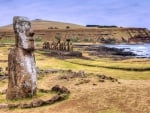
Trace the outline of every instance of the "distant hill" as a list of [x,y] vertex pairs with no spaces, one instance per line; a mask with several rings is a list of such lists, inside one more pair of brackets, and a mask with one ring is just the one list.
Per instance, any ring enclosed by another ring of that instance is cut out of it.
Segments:
[[[50,21],[46,20],[36,19],[37,20],[33,20],[31,21],[32,29],[35,30],[40,30],[55,29],[64,29],[68,28],[71,29],[86,28],[86,27],[81,25],[69,23],[60,22],[54,21]],[[12,31],[13,29],[12,23],[11,25],[8,25],[0,27],[0,31]]]

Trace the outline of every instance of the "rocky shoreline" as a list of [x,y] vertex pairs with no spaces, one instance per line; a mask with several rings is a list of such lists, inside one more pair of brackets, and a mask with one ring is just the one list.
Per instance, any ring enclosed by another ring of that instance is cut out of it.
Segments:
[[137,55],[132,52],[127,52],[123,50],[125,49],[112,48],[106,47],[101,45],[101,46],[92,45],[87,47],[86,46],[85,50],[88,51],[89,55],[95,56],[93,55],[100,56],[110,56],[108,55],[117,56],[127,56],[125,57],[130,56],[135,56]]

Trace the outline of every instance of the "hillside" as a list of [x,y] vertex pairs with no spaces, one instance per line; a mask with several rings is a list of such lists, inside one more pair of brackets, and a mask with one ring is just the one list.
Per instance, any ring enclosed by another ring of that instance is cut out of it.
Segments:
[[[55,29],[66,29],[67,25],[68,26],[73,29],[80,28],[86,28],[84,26],[70,23],[58,22],[54,21],[50,21],[37,19],[32,21],[31,20],[32,29],[35,30],[40,30]],[[0,31],[5,31],[3,32],[7,31],[10,31],[10,33],[13,29],[12,24],[10,25],[8,25],[0,27]]]
[[[57,35],[58,38],[58,36],[62,38],[62,40],[67,39],[65,38],[70,38],[75,42],[91,42],[110,43],[125,43],[132,42],[136,43],[143,42],[150,43],[150,32],[148,29],[144,28],[121,28],[117,27],[113,28],[114,27],[105,28],[87,27],[75,24],[67,23],[53,21],[49,21],[37,19],[31,22],[32,26],[32,28],[36,34],[35,37],[39,37],[42,38],[43,41],[50,41],[54,40]],[[9,38],[14,37],[13,28],[12,30],[12,25],[8,25],[6,26],[0,27],[0,38]]]
[[150,32],[145,28],[87,28],[83,29],[79,28],[81,29],[66,29],[48,30],[36,30],[36,35],[43,38],[43,40],[47,40],[49,41],[54,40],[57,35],[58,38],[58,36],[62,38],[63,39],[71,38],[74,42],[92,42],[109,43],[118,43],[139,42],[150,42]]

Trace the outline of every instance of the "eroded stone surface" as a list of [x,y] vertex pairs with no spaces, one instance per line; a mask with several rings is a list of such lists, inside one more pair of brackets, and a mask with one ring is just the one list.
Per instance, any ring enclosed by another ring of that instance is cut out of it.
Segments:
[[8,56],[8,81],[9,79],[7,93],[6,98],[11,100],[13,99],[29,97],[34,95],[35,93],[36,95],[37,83],[36,68],[35,64],[34,49],[34,41],[33,36],[34,34],[31,29],[31,24],[28,18],[24,17],[19,17],[17,16],[13,18],[13,26],[15,34],[16,42],[16,47],[10,50],[10,52]]

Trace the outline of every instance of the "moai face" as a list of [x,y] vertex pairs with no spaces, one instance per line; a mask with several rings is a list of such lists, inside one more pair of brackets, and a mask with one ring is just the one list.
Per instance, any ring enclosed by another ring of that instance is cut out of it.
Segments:
[[19,17],[17,16],[13,18],[13,26],[16,37],[16,46],[22,48],[26,50],[33,51],[34,49],[34,40],[33,38],[34,34],[32,30],[31,29],[31,24],[28,18],[24,17]]

